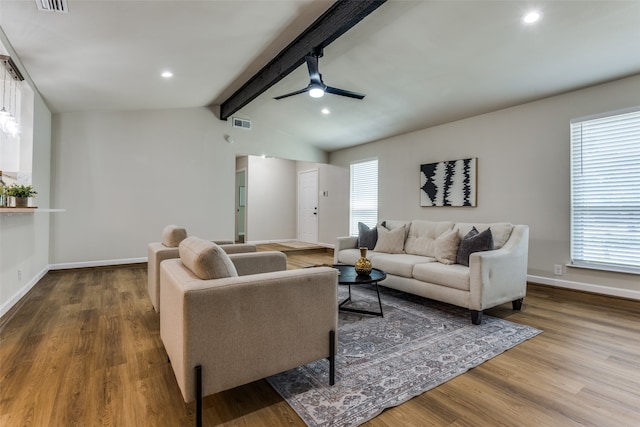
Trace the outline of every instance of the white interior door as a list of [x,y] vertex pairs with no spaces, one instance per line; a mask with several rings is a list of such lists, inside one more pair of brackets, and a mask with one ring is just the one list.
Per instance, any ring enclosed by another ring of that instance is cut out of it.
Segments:
[[298,176],[298,240],[303,242],[314,243],[318,242],[318,169],[300,172]]

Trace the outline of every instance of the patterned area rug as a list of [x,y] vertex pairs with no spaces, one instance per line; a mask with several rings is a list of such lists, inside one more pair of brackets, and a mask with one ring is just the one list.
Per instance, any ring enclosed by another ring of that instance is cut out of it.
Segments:
[[[336,360],[336,382],[333,387],[328,384],[328,361],[322,360],[267,378],[269,382],[309,426],[357,426],[374,417],[387,408],[398,405],[457,376],[516,345],[542,332],[537,329],[484,315],[481,326],[472,325],[467,310],[382,287],[380,291],[385,318],[341,312],[339,316],[338,353]],[[352,286],[352,306],[369,310],[378,310],[375,288],[367,286]],[[340,300],[346,296],[347,286],[339,286]]]

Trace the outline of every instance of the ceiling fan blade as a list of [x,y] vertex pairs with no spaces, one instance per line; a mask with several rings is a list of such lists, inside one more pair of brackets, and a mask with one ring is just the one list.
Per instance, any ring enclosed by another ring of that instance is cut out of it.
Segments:
[[317,85],[324,86],[321,76],[319,72],[318,57],[314,56],[307,55],[305,58],[307,65],[309,73],[310,81],[313,86],[313,84]]
[[279,96],[272,98],[276,100],[277,100],[292,96],[307,92],[310,90],[310,87],[309,87],[293,92]]
[[362,100],[366,95],[351,91],[332,87],[327,86],[325,89],[325,92],[328,93],[357,99]]

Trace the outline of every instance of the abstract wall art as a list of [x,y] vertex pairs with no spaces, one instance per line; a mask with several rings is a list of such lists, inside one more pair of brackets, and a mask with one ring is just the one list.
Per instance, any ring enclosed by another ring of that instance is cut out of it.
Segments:
[[464,159],[425,164],[420,165],[420,206],[426,206],[476,207],[476,184],[477,158]]

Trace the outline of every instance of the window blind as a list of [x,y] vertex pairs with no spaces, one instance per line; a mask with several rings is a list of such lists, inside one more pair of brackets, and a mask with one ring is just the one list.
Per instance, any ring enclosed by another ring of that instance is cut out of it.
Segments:
[[377,223],[378,209],[378,159],[352,163],[350,167],[350,235],[354,236],[358,236],[358,222],[362,222],[370,227],[374,227]]
[[599,269],[640,273],[640,106],[634,109],[593,118],[571,120],[571,260],[572,265]]

